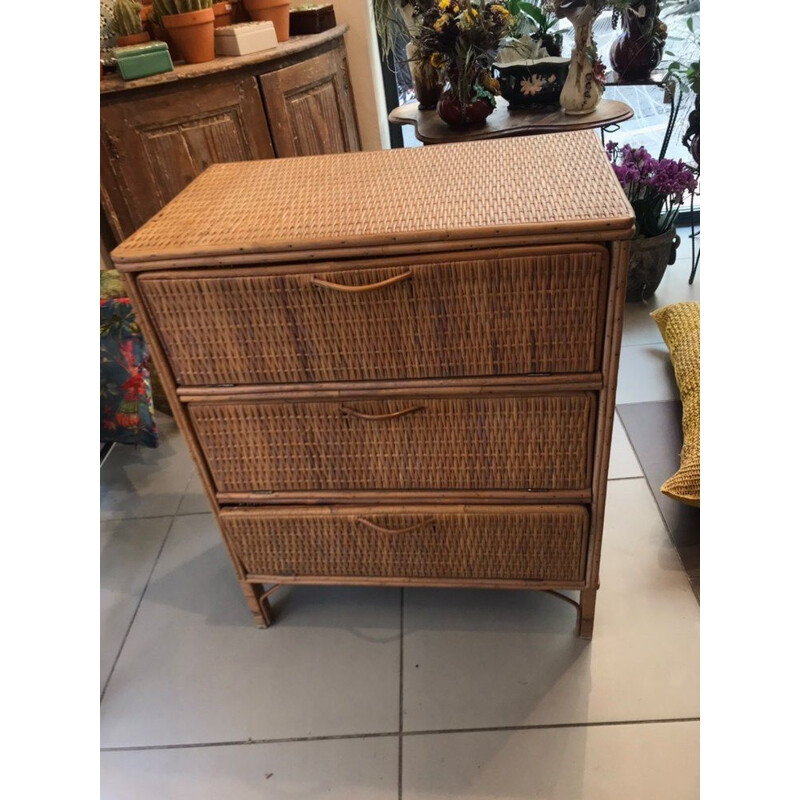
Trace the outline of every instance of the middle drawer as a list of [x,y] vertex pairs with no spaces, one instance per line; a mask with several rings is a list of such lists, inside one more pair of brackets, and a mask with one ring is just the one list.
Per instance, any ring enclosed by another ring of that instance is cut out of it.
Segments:
[[437,489],[510,490],[587,489],[590,483],[596,401],[594,392],[575,392],[567,394],[545,395],[362,400],[327,402],[243,401],[190,403],[188,409],[218,492],[346,490],[433,490]]

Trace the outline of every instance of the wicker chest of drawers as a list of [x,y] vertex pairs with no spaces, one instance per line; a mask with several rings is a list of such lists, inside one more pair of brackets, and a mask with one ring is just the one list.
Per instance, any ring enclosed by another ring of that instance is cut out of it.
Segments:
[[632,212],[593,133],[579,132],[405,150],[213,165],[112,254],[127,286],[176,417],[197,465],[245,598],[259,626],[270,624],[269,593],[282,584],[311,583],[500,587],[579,591],[579,634],[591,638],[596,593]]

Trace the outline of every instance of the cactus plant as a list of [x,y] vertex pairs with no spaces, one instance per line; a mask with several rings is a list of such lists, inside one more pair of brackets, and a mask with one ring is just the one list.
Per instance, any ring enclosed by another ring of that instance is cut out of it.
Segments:
[[211,7],[213,0],[153,0],[153,12],[157,21],[160,21],[161,17],[206,9]]
[[136,0],[116,0],[113,9],[113,18],[112,29],[117,36],[131,36],[142,33],[143,29],[141,18],[141,13],[142,5]]

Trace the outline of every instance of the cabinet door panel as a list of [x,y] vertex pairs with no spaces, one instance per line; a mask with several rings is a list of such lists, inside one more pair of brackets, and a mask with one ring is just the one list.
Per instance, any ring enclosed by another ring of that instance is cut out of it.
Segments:
[[340,49],[328,52],[302,63],[260,76],[276,151],[279,157],[325,154],[360,150],[360,143],[344,51]]
[[118,238],[126,237],[153,215],[212,163],[271,158],[274,154],[263,108],[255,78],[247,76],[237,81],[213,82],[202,85],[193,84],[165,95],[121,97],[101,108],[101,142],[104,157],[101,161],[102,184],[108,189],[104,194],[105,204],[114,203],[106,212]]

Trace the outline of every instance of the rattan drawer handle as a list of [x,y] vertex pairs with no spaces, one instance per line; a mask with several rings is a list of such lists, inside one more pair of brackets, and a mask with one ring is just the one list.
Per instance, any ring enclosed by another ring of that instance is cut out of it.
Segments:
[[403,534],[410,533],[432,524],[436,521],[434,517],[432,517],[424,520],[416,524],[403,528],[392,529],[383,527],[364,518],[359,517],[356,521],[379,532],[387,534]]
[[316,277],[312,277],[311,284],[336,291],[353,293],[366,292],[376,290],[410,279],[412,275],[411,269],[403,273],[372,284],[362,285],[346,285],[330,282]]
[[341,408],[342,415],[347,417],[350,416],[365,420],[385,420],[397,418],[424,410],[423,406],[414,406],[396,411],[382,414],[371,414],[360,412],[352,408],[343,405]]

